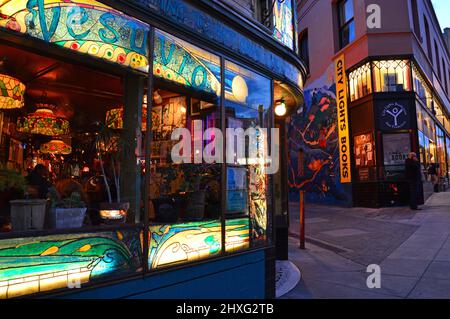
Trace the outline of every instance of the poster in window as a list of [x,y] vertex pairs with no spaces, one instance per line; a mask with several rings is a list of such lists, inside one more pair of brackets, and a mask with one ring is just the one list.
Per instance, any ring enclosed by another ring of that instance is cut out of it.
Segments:
[[355,136],[354,141],[354,145],[355,163],[357,167],[361,166],[362,167],[371,166],[375,166],[375,161],[373,140],[373,136],[369,133],[370,134],[364,134]]
[[227,172],[227,214],[243,213],[248,214],[248,208],[247,201],[248,197],[247,186],[247,171],[245,167],[228,167]]

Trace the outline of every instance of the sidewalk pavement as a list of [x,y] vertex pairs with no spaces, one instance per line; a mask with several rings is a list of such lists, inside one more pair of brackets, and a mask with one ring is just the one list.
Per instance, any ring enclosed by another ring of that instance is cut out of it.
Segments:
[[[437,298],[450,298],[450,192],[433,194],[421,211],[412,211],[407,208],[387,208],[379,209],[330,207],[314,205],[306,205],[306,250],[298,250],[298,235],[299,223],[297,214],[291,214],[290,241],[289,253],[291,261],[298,266],[302,274],[301,283],[281,298]],[[370,274],[366,271],[368,264],[378,264],[381,268],[381,288],[368,289],[366,282],[367,278]],[[298,208],[294,203],[291,212]]]

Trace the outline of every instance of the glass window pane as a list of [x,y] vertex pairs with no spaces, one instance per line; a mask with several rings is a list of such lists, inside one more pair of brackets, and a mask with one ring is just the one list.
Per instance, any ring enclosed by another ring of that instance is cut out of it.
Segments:
[[404,164],[409,152],[411,152],[411,148],[410,135],[407,133],[403,133],[399,134],[383,134],[384,163],[385,175],[386,179],[402,179],[404,172]]
[[[267,204],[268,181],[264,166],[265,166],[268,131],[261,128],[270,128],[271,85],[270,80],[256,73],[226,60],[225,80],[226,116],[226,127],[236,133],[232,138],[227,138],[228,187],[227,192],[227,218],[231,219],[235,217],[249,216],[252,233],[251,239],[253,244],[263,243],[266,239],[267,221]],[[249,134],[249,138],[244,140],[237,133],[241,129]],[[248,191],[243,188],[243,180],[248,182]],[[239,139],[246,149],[239,147]],[[252,149],[257,152],[252,154]]]
[[339,5],[340,19],[341,26],[348,22],[350,20],[354,17],[353,4],[353,0],[344,0],[346,1],[342,1]]

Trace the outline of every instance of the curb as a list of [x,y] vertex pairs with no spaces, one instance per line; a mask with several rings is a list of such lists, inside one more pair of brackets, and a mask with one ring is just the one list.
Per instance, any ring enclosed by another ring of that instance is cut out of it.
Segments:
[[282,260],[284,261],[276,260],[276,276],[275,280],[276,292],[276,299],[286,294],[296,287],[300,281],[301,277],[301,272],[295,264],[288,260]]

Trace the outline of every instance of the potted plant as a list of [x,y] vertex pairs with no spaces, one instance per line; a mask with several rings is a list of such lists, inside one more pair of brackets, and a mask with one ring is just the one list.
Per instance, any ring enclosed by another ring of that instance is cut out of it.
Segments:
[[[96,134],[95,145],[99,159],[102,175],[108,198],[108,203],[100,203],[100,217],[107,223],[126,222],[127,212],[130,206],[130,202],[122,202],[121,197],[121,161],[126,157],[129,152],[129,148],[123,139],[105,124],[100,122],[97,123],[100,128],[99,132]],[[111,175],[115,189],[116,197],[114,202],[112,197],[111,187],[108,181],[107,170],[105,166],[106,163],[109,163],[109,171]]]
[[59,194],[55,188],[51,188],[49,192],[50,202],[49,221],[48,225],[52,228],[58,229],[65,228],[78,228],[82,227],[83,223],[86,213],[86,203],[82,200],[82,196],[79,192],[75,191],[70,193],[68,197],[61,198]]
[[12,200],[23,199],[26,190],[27,184],[25,179],[22,175],[15,171],[0,167],[0,227],[4,230],[10,230],[10,201]]

